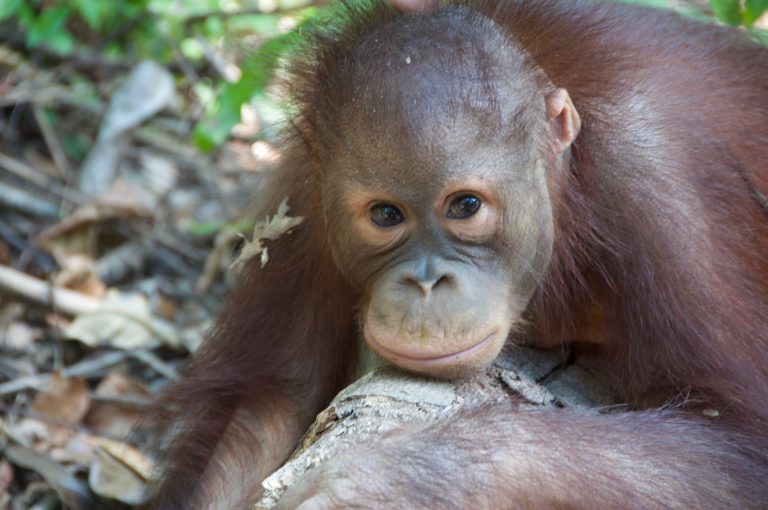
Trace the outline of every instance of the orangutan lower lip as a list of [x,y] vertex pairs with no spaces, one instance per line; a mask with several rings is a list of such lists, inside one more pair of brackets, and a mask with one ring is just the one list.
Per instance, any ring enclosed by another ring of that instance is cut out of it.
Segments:
[[497,335],[496,330],[477,343],[470,347],[453,353],[435,356],[425,355],[414,353],[405,353],[401,351],[394,351],[382,346],[379,342],[372,338],[367,339],[372,345],[374,349],[379,352],[382,356],[395,362],[400,361],[407,362],[409,361],[421,364],[441,364],[447,361],[456,361],[470,356],[476,352],[481,350],[487,344]]

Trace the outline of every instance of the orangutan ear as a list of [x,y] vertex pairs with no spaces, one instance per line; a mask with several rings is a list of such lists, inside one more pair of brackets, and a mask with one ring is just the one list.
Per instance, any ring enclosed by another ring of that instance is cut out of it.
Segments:
[[581,125],[580,117],[567,91],[561,87],[547,94],[545,100],[547,117],[552,127],[552,131],[553,137],[551,143],[552,148],[559,154],[565,151],[573,142],[580,131]]

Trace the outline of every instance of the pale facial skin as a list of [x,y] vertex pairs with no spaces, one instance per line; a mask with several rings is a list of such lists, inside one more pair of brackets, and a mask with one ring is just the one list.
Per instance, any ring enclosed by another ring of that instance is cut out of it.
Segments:
[[[345,104],[334,116],[336,130],[318,141],[325,211],[334,257],[342,273],[362,292],[360,325],[368,345],[387,360],[406,369],[431,375],[452,377],[486,365],[496,357],[522,315],[550,260],[554,226],[542,149],[559,156],[567,150],[579,131],[579,118],[564,88],[532,101],[526,97],[500,104],[486,96],[521,93],[517,90],[471,88],[459,92],[459,101],[444,102],[431,76],[447,66],[439,51],[428,51],[429,58],[419,59],[418,47],[412,55],[380,55],[388,75],[356,85],[349,83]],[[546,149],[527,143],[533,130],[548,130],[551,141]],[[467,75],[440,81],[455,98]],[[499,130],[488,130],[489,123],[499,123]],[[382,133],[382,125],[399,127]],[[509,62],[508,73],[521,63]],[[418,108],[412,98],[419,98]]]

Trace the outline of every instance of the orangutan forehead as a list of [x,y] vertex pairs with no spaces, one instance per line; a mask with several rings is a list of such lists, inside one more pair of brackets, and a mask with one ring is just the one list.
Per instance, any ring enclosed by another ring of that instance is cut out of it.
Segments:
[[[329,62],[326,101],[320,104],[317,113],[319,125],[353,126],[357,129],[374,130],[377,125],[396,125],[410,135],[418,136],[420,131],[440,130],[443,125],[462,124],[468,129],[468,119],[483,127],[483,132],[503,135],[506,131],[519,127],[514,125],[522,111],[530,109],[538,89],[531,78],[525,56],[493,22],[485,18],[464,19],[464,14],[452,12],[442,17],[400,20],[397,31],[391,31],[386,23],[357,40],[344,58],[336,58]],[[483,25],[483,30],[467,31],[468,23]]]

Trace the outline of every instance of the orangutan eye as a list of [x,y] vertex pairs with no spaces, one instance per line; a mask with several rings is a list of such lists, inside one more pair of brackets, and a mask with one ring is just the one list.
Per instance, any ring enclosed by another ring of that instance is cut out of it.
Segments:
[[467,194],[459,196],[452,201],[447,212],[447,217],[451,219],[465,219],[470,217],[478,211],[482,204],[481,200],[476,196]]
[[402,223],[405,219],[403,213],[396,206],[389,204],[375,204],[370,211],[370,217],[372,222],[378,226],[383,227],[392,227]]

